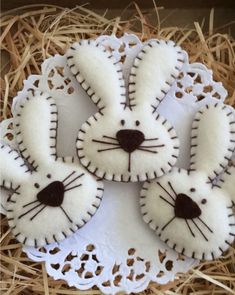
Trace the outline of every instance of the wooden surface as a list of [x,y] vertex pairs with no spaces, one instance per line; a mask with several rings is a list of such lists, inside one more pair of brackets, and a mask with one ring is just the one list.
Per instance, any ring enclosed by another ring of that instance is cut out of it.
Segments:
[[[69,7],[74,7],[75,5],[79,5],[88,4],[88,7],[93,9],[106,8],[115,9],[113,8],[119,9],[123,9],[128,6],[133,5],[133,1],[123,0],[44,0],[41,2],[37,0],[2,0],[2,10],[6,10],[15,8],[21,6],[26,5],[43,3],[46,4],[52,4],[60,6]],[[174,0],[155,0],[156,6],[163,6],[166,8],[210,8],[215,7],[230,8],[235,10],[235,0]],[[135,4],[136,2],[140,8],[149,8],[153,7],[153,0],[135,0]]]

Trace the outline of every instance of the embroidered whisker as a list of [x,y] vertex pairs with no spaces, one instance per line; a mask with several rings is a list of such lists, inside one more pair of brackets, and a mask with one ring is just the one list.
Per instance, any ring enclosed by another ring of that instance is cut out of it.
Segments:
[[117,138],[112,137],[104,135],[103,138],[105,138],[115,140],[117,141]]
[[203,232],[192,218],[191,220],[193,223],[197,228],[206,241],[208,241],[208,240],[204,233]]
[[110,148],[104,149],[100,149],[96,151],[100,152],[109,151],[110,150],[121,149],[121,147],[119,146],[117,147]]
[[135,150],[143,151],[151,153],[155,153],[155,154],[159,152],[155,151],[153,151],[146,149],[142,148],[138,148]]
[[138,147],[143,148],[148,148],[159,147],[163,147],[166,145],[162,144],[160,145],[152,145],[146,146],[142,145],[141,147],[141,145]]
[[74,189],[81,186],[83,184],[80,184],[66,189],[63,191],[66,192],[70,190]]
[[186,218],[185,220],[186,224],[189,230],[193,237],[195,237],[195,235],[190,226]]
[[110,145],[115,145],[120,146],[120,144],[118,143],[114,143],[105,141],[97,140],[93,139],[92,141],[98,143],[100,143]]
[[30,218],[31,221],[40,213],[47,207],[46,205],[44,206],[35,214]]
[[76,177],[64,186],[64,188],[68,187],[68,185],[69,185],[74,182],[74,181],[78,179],[84,175],[84,173],[82,173]]
[[163,197],[160,195],[159,197],[173,207],[175,207],[175,206]]
[[75,173],[77,171],[74,171],[71,173],[62,181],[63,183]]
[[37,200],[30,202],[22,206],[22,208],[24,208],[28,206],[37,202],[40,202]]
[[42,205],[41,203],[32,208],[27,211],[19,216],[18,219],[22,219],[21,218],[29,213],[37,208]]
[[175,200],[171,194],[164,188],[166,187],[163,187],[159,182],[155,182],[170,196],[173,201],[175,201]]
[[205,227],[212,233],[213,233],[213,229],[212,231],[211,229],[199,216],[198,218]]
[[148,138],[150,139],[145,139],[145,141],[152,141],[160,139],[158,138]]
[[73,222],[65,210],[61,205],[60,207],[61,209],[67,218],[71,223]]
[[176,198],[177,196],[177,194],[174,189],[170,181],[168,181],[168,184],[175,196]]
[[169,220],[162,228],[161,230],[164,231],[165,229],[176,217],[175,216]]

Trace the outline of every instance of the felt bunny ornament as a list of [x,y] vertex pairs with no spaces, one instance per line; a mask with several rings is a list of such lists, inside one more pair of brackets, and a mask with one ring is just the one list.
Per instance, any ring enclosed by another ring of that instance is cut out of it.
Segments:
[[58,158],[56,151],[57,125],[57,108],[54,100],[49,94],[35,90],[27,92],[27,97],[21,100],[14,115],[14,125],[16,137],[19,149],[19,153],[6,144],[1,143],[0,148],[1,170],[1,186],[12,191],[7,201],[7,216],[9,225],[16,238],[23,244],[36,247],[63,240],[89,221],[99,207],[102,198],[103,188],[102,182],[91,175],[78,163],[75,163],[72,158]]
[[82,41],[71,46],[67,53],[67,62],[73,74],[98,108],[98,112],[83,124],[78,134],[77,143],[77,153],[82,165],[98,177],[114,181],[131,182],[142,181],[158,177],[171,170],[178,157],[179,143],[176,133],[169,121],[157,113],[157,108],[166,95],[172,84],[179,74],[184,62],[185,53],[171,41],[165,41],[151,40],[146,43],[136,57],[130,72],[128,87],[128,99],[126,95],[125,83],[122,72],[122,64],[102,45],[94,41]]
[[209,260],[219,257],[229,246],[233,242],[235,235],[235,216],[233,210],[235,203],[235,166],[227,167],[235,148],[235,118],[234,113],[231,108],[219,102],[206,105],[196,113],[192,126],[191,145],[191,162],[188,170],[177,168],[173,168],[171,172],[152,182],[145,182],[141,192],[140,203],[142,215],[144,220],[168,246],[182,254],[193,258]]

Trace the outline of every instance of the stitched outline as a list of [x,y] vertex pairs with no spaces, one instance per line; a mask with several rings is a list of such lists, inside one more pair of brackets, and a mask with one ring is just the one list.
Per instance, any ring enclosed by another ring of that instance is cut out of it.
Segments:
[[119,85],[121,91],[120,96],[121,97],[126,97],[126,92],[125,83],[121,66],[122,64],[121,62],[116,60],[112,53],[111,53],[107,50],[105,48],[101,43],[97,43],[97,41],[95,40],[82,40],[79,42],[77,42],[73,44],[70,48],[67,53],[67,62],[68,66],[78,82],[86,92],[95,105],[97,106],[100,113],[103,115],[102,110],[106,108],[106,106],[102,104],[102,97],[98,96],[96,92],[92,90],[92,88],[76,67],[74,59],[74,54],[79,47],[83,45],[93,45],[93,47],[96,47],[106,54],[106,56],[113,64],[115,66],[118,77]]
[[[150,216],[148,212],[144,209],[148,202],[146,201],[149,188],[154,182],[145,182],[140,193],[140,197],[139,201],[140,209],[143,219],[155,233],[159,238],[171,248],[176,251],[180,254],[185,255],[186,248],[177,244],[174,240],[174,243],[168,235],[167,238],[163,240],[161,237],[162,230],[161,232],[159,225],[153,226],[152,222],[153,222],[152,216]],[[230,227],[230,231],[228,237],[216,248],[223,254],[227,250],[228,246],[232,246],[232,243],[234,239],[235,233],[235,227],[233,210],[231,205],[231,207],[227,207],[228,226]],[[220,256],[215,256],[215,252],[211,251],[207,253],[205,252],[199,253],[193,248],[191,255],[187,253],[186,257],[190,257],[194,259],[207,260],[212,260]],[[179,168],[174,167],[171,173],[183,173],[188,175],[187,170]]]
[[[125,101],[120,103],[124,105],[124,110],[128,107],[132,112],[132,108],[136,104],[127,103],[127,99],[131,100],[135,92],[134,90],[126,96],[125,89],[124,80],[121,67],[120,68],[121,62],[118,62],[112,54],[106,50],[104,46],[95,40],[83,40],[73,44],[67,52],[67,64],[73,74],[82,87],[87,93],[88,95],[97,106],[99,110],[98,113],[103,115],[102,110],[107,106],[101,106],[102,98],[95,93],[80,72],[76,65],[74,55],[77,49],[84,44],[99,48],[106,53],[107,57],[112,60],[115,67],[118,65],[117,72],[119,74],[120,88],[124,90],[121,96],[125,96]],[[166,163],[166,167],[161,167],[156,171],[151,172],[152,176],[148,177],[149,172],[144,175],[128,176],[123,180],[125,176],[124,174],[119,175],[115,173],[111,174],[108,174],[92,164],[91,160],[86,158],[85,154],[83,154],[83,134],[86,125],[92,126],[91,117],[96,121],[98,121],[96,114],[90,117],[82,126],[78,133],[77,142],[77,153],[81,163],[88,169],[88,171],[97,176],[108,180],[126,182],[152,179],[156,177],[156,175],[160,176],[169,171],[176,162],[177,161],[178,155],[173,154],[171,159]],[[172,80],[166,81],[167,89],[163,89],[159,90],[163,93],[162,100],[180,72],[181,68],[185,61],[185,58],[182,50],[175,44],[171,41],[164,41],[152,40],[142,49],[135,59],[131,71],[138,68],[135,62],[141,60],[140,56],[141,52],[146,53],[144,48],[148,47],[153,47],[153,44],[157,46],[160,45],[165,44],[177,50],[177,62],[174,71],[170,74]],[[129,81],[129,88],[136,83]],[[177,139],[176,132],[170,139]],[[136,76],[136,73],[131,72],[130,76]],[[169,132],[174,128],[171,126],[168,131]],[[174,146],[174,149],[178,149],[178,145]],[[161,124],[164,125],[166,120]]]
[[136,83],[136,79],[138,72],[138,67],[142,60],[144,55],[147,54],[148,50],[154,47],[165,45],[169,46],[176,49],[177,55],[177,63],[174,69],[170,75],[169,80],[165,81],[166,84],[164,88],[158,89],[161,93],[161,95],[155,98],[156,105],[151,105],[153,109],[153,113],[155,113],[159,105],[165,97],[176,80],[186,60],[183,50],[176,44],[171,41],[159,40],[154,39],[156,40],[150,40],[149,42],[145,43],[143,47],[138,54],[134,60],[134,62],[130,72],[128,87],[129,100],[130,104],[130,105],[134,105],[139,104],[134,101],[136,100],[135,95],[136,91],[135,87]]
[[[191,144],[191,151],[190,155],[191,157],[190,168],[187,170],[178,168],[173,168],[172,173],[181,173],[183,172],[189,175],[193,172],[193,173],[197,173],[195,169],[191,167],[194,163],[192,158],[196,156],[196,151],[192,149],[197,145],[197,135],[194,131],[199,129],[200,116],[204,114],[204,110],[208,109],[211,107],[221,107],[221,111],[226,111],[227,115],[230,119],[229,125],[231,126],[230,133],[230,142],[232,147],[229,147],[228,150],[229,155],[226,154],[224,157],[224,162],[218,164],[220,171],[214,171],[215,179],[221,171],[229,176],[232,175],[231,168],[225,169],[228,163],[231,158],[235,148],[234,124],[235,124],[234,118],[231,118],[233,113],[227,106],[218,102],[207,105],[199,110],[196,114],[192,125]],[[185,248],[180,248],[176,243],[174,244],[172,243],[170,238],[163,240],[161,237],[161,230],[159,233],[159,226],[154,227],[150,224],[154,221],[150,218],[153,216],[148,215],[148,212],[144,212],[144,208],[147,204],[146,201],[148,190],[148,188],[151,184],[147,182],[143,185],[140,195],[140,206],[142,215],[144,220],[156,233],[159,237],[164,242],[170,247],[180,253],[185,253]],[[228,219],[228,226],[230,227],[230,231],[227,238],[223,241],[223,244],[218,246],[218,249],[222,255],[225,250],[227,250],[228,246],[231,246],[235,236],[235,228],[233,208],[234,204],[232,199],[232,205],[226,208],[229,211],[227,215]],[[186,255],[190,257],[204,260],[215,259],[218,255],[215,258],[215,253],[212,251],[207,253],[203,252],[201,254],[194,251],[190,255]],[[220,179],[217,184],[212,185],[211,189],[217,188],[218,189],[222,189],[218,183],[228,181],[228,180]],[[213,178],[209,178],[209,182],[206,183],[208,184],[213,181]]]
[[[21,186],[13,187],[13,182],[9,182],[5,180],[2,180],[2,186],[9,188],[14,190],[13,194],[7,199],[8,205],[7,213],[8,223],[10,228],[17,239],[23,244],[36,247],[43,246],[38,239],[31,239],[25,236],[16,229],[17,222],[16,218],[14,214],[14,205],[17,201],[17,198],[20,194],[19,190]],[[100,179],[95,179],[97,186],[95,194],[95,201],[90,205],[88,210],[82,218],[83,224],[78,226],[78,224],[72,223],[70,228],[66,230],[57,232],[53,235],[53,239],[45,236],[45,244],[56,242],[62,240],[73,233],[79,228],[85,225],[92,217],[98,209],[102,200],[103,194],[103,184]],[[55,135],[51,135],[52,132],[50,132],[50,137],[52,144],[50,144],[53,158],[55,162],[71,163],[78,162],[72,157],[57,157],[56,150],[57,128],[58,124],[57,115],[57,108],[54,100],[50,96],[45,99],[50,100],[51,114],[51,121],[50,131],[55,132]],[[7,149],[8,153],[12,153],[13,156],[15,156],[14,160],[20,163],[22,168],[24,166],[28,168],[24,173],[30,172],[31,174],[37,172],[37,165],[31,172],[26,164],[25,165],[24,158],[33,168],[34,161],[29,162],[31,158],[27,152],[27,148],[23,147],[23,151],[21,156],[17,151],[13,150],[7,145],[2,144],[1,149]],[[17,119],[16,123],[17,131],[21,145],[23,144],[23,140],[21,134],[20,127],[20,123]],[[40,96],[42,96],[44,92],[35,91],[34,89],[30,89],[33,95],[30,99],[28,96],[24,102],[25,103],[30,100],[35,98],[35,92],[39,93]],[[24,104],[21,104],[19,108],[24,109]],[[22,115],[18,112],[15,116],[19,117]],[[78,167],[83,171],[87,175],[86,171],[84,171],[82,167]],[[51,125],[56,123],[56,127]],[[54,117],[56,114],[56,120]]]
[[[0,143],[0,149],[2,150],[6,150],[4,151],[8,153],[6,154],[11,154],[11,158],[12,157],[14,161],[16,161],[17,166],[22,167],[26,167],[26,169],[24,172],[24,173],[28,173],[29,171],[28,167],[25,163],[23,159],[17,151],[13,149],[7,144]],[[5,179],[1,177],[1,179],[0,186],[10,190],[15,190],[18,188],[17,184],[14,188],[13,182]]]
[[[217,185],[214,184],[214,186],[219,187],[217,188],[223,189],[222,186],[229,181],[231,181],[230,178],[232,178],[232,177],[235,173],[235,166],[233,165],[231,166],[229,168],[229,166],[224,170],[222,175],[220,175],[220,177],[217,183]],[[235,209],[235,200],[231,199],[231,207],[228,208],[232,208],[234,207]]]
[[81,225],[73,223],[67,230],[65,230],[55,233],[52,237],[52,238],[45,236],[44,241],[45,239],[45,243],[43,244],[39,244],[37,239],[32,240],[29,239],[20,233],[15,230],[15,226],[11,226],[11,221],[15,218],[11,217],[7,220],[10,220],[9,226],[11,227],[13,234],[16,232],[15,236],[22,244],[26,244],[26,241],[28,241],[27,244],[28,246],[31,240],[33,243],[34,243],[34,247],[39,247],[44,245],[44,244],[48,244],[56,242],[57,243],[66,238],[72,234],[74,234],[77,230],[81,228],[94,216],[98,209],[101,203],[103,195],[103,185],[100,179],[96,179],[97,185],[96,193],[95,200],[96,202],[91,204],[90,209],[95,208],[95,210],[92,214],[89,210],[85,213],[86,215],[81,218],[83,224]]
[[[169,135],[169,139],[173,144],[172,153],[171,158],[167,161],[165,166],[159,168],[156,164],[157,169],[149,172],[135,175],[131,175],[127,170],[126,173],[120,174],[115,173],[111,174],[107,174],[106,170],[101,170],[100,168],[93,164],[92,159],[86,157],[86,155],[84,152],[83,144],[85,135],[89,129],[92,129],[93,125],[102,117],[96,114],[89,118],[81,127],[79,131],[76,143],[76,147],[77,153],[79,159],[82,164],[89,172],[97,177],[109,180],[120,182],[129,182],[144,181],[153,179],[161,176],[166,173],[170,171],[176,162],[178,158],[179,152],[179,140],[173,127],[165,118],[159,115],[154,119],[165,127],[166,121],[169,126],[166,127],[166,130]],[[93,121],[94,117],[96,118],[95,122]]]
[[102,98],[98,96],[96,92],[92,90],[91,86],[87,82],[80,72],[80,71],[76,69],[76,63],[74,60],[74,53],[80,46],[85,45],[92,45],[100,49],[107,54],[107,58],[112,60],[115,67],[117,67],[118,80],[120,81],[120,88],[123,92],[121,93],[121,97],[124,96],[125,98],[123,102],[119,103],[124,106],[124,110],[128,107],[132,112],[132,107],[137,105],[134,103],[135,89],[133,88],[136,84],[135,79],[139,63],[142,59],[142,55],[146,53],[146,49],[147,47],[151,48],[155,46],[159,46],[165,45],[170,46],[176,50],[177,54],[177,62],[173,72],[169,75],[171,79],[165,82],[167,86],[163,89],[160,88],[161,96],[155,98],[157,102],[157,106],[151,105],[154,109],[154,113],[160,103],[164,98],[177,78],[183,65],[186,61],[186,56],[185,58],[184,52],[181,48],[171,41],[160,40],[152,40],[145,44],[138,54],[134,60],[130,73],[128,85],[128,94],[126,96],[125,83],[122,71],[121,62],[116,60],[112,53],[106,50],[104,46],[100,43],[97,43],[97,40],[82,40],[73,44],[70,48],[67,53],[67,62],[68,66],[78,82],[86,92],[93,102],[98,108],[99,112],[107,106],[100,106],[100,102],[102,101]]
[[[19,119],[22,115],[22,111],[24,108],[25,104],[27,104],[27,101],[40,98],[40,99],[44,99],[49,102],[51,118],[50,119],[50,129],[49,127],[50,133],[50,156],[51,156],[56,160],[57,155],[56,152],[56,143],[57,135],[58,123],[57,108],[55,102],[55,100],[47,93],[37,90],[31,88],[28,92],[31,91],[31,96],[26,96],[25,100],[20,105],[14,117],[14,127],[16,131],[16,138],[18,145],[19,151],[22,156],[30,165],[35,171],[37,170],[38,166],[35,159],[32,159],[31,156],[28,151],[26,146],[24,144],[24,139],[23,139],[21,130],[20,125],[20,119]],[[48,97],[43,98],[44,95]]]
[[[96,185],[95,197],[94,201],[89,205],[87,210],[82,217],[80,217],[82,224],[78,224],[74,222],[69,225],[66,230],[64,229],[57,232],[53,235],[51,237],[47,236],[44,237],[44,243],[41,243],[39,239],[34,238],[34,239],[27,237],[22,233],[18,231],[16,227],[17,223],[17,219],[14,214],[13,205],[8,205],[7,215],[8,221],[9,226],[17,239],[23,244],[36,247],[40,247],[46,244],[57,242],[57,243],[67,237],[74,233],[83,226],[94,216],[98,209],[102,201],[104,188],[102,180],[97,178],[93,180],[96,181],[97,187]],[[72,163],[76,163],[73,157],[61,157],[56,161],[67,164]],[[15,193],[15,191],[11,196],[11,203],[16,204],[19,192]],[[85,172],[86,175],[88,175],[83,168],[81,170]]]
[[226,153],[223,158],[223,162],[218,163],[218,168],[213,170],[212,172],[213,174],[208,175],[208,178],[209,182],[213,182],[213,181],[221,172],[225,170],[227,165],[228,165],[228,162],[231,158],[235,148],[234,146],[235,140],[234,128],[235,124],[234,117],[230,115],[233,114],[229,108],[225,105],[221,103],[217,102],[216,103],[212,103],[208,104],[199,110],[196,114],[193,121],[192,125],[191,142],[190,163],[189,167],[189,171],[195,171],[196,169],[195,157],[197,156],[197,151],[198,141],[197,143],[198,134],[199,133],[195,134],[195,130],[198,130],[200,121],[202,116],[206,110],[212,107],[217,108],[221,108],[221,112],[222,111],[226,112],[227,116],[230,119],[229,124],[231,126],[230,131],[231,137],[229,146]]

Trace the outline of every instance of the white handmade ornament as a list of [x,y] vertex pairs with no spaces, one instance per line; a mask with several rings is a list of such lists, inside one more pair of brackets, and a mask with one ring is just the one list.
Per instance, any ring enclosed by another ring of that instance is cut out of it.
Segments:
[[16,238],[23,244],[36,247],[60,241],[68,237],[88,222],[98,209],[102,198],[103,190],[103,186],[101,181],[96,179],[82,168],[79,163],[71,158],[58,158],[56,151],[57,127],[57,108],[54,100],[48,93],[44,93],[37,90],[31,89],[26,93],[24,101],[21,102],[14,117],[14,126],[19,153],[6,144],[2,143],[0,147],[1,169],[1,184],[4,188],[9,189],[11,193],[5,204],[8,222],[11,229]]
[[125,96],[126,89],[120,62],[101,44],[95,41],[82,41],[71,46],[67,53],[68,65],[78,81],[99,109],[97,113],[89,118],[82,126],[78,134],[77,143],[77,153],[82,164],[92,173],[101,178],[114,181],[131,182],[142,181],[158,177],[169,171],[176,162],[178,157],[179,141],[174,129],[168,120],[160,115],[157,111],[157,107],[164,98],[179,74],[184,62],[184,52],[171,41],[153,40],[146,43],[134,60],[129,76],[128,89],[128,97]]
[[[219,257],[233,242],[235,235],[235,217],[233,211],[233,206],[235,203],[235,167],[228,168],[227,166],[235,149],[235,117],[232,109],[221,103],[216,102],[212,104],[207,105],[198,111],[193,121],[191,139],[191,157],[189,169],[173,168],[171,172],[164,176],[151,182],[146,182],[143,187],[141,192],[140,203],[142,215],[144,220],[168,246],[184,255],[194,258],[210,260]],[[221,173],[225,173],[225,177],[221,179],[218,184],[217,179]]]

